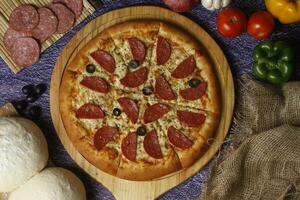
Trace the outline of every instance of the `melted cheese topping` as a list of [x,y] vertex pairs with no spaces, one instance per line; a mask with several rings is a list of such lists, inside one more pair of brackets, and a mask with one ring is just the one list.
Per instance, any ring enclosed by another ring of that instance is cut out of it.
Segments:
[[[143,115],[147,107],[156,103],[165,103],[171,107],[171,110],[161,118],[154,122],[145,125],[148,131],[155,129],[157,134],[162,153],[166,160],[173,150],[169,143],[167,135],[167,130],[171,125],[178,129],[187,128],[182,125],[178,119],[176,114],[178,110],[182,110],[194,112],[201,112],[200,110],[205,104],[208,98],[207,96],[195,101],[186,101],[179,95],[179,91],[189,87],[188,83],[190,76],[184,79],[176,79],[170,76],[179,64],[191,55],[195,55],[195,50],[190,49],[176,45],[172,45],[172,51],[170,59],[164,64],[160,66],[156,66],[156,48],[154,48],[157,41],[157,33],[147,37],[140,33],[140,35],[136,37],[141,40],[147,48],[147,54],[144,63],[139,67],[147,67],[149,73],[146,82],[142,85],[136,88],[126,88],[119,82],[129,71],[127,65],[133,58],[128,40],[125,38],[114,37],[111,41],[112,45],[105,47],[105,50],[111,54],[115,58],[116,67],[115,71],[112,75],[106,71],[88,54],[88,62],[96,65],[96,71],[91,75],[98,76],[106,80],[110,84],[111,90],[108,94],[102,94],[93,91],[80,85],[80,81],[87,76],[91,76],[86,70],[82,70],[80,75],[78,76],[75,88],[78,92],[73,100],[73,107],[77,109],[86,103],[93,103],[100,105],[105,114],[105,119],[79,119],[80,124],[90,132],[94,133],[104,125],[116,127],[120,130],[120,140],[131,132],[135,132],[143,123]],[[144,86],[155,86],[156,78],[161,73],[169,82],[173,90],[177,96],[177,100],[168,101],[157,99],[154,94],[146,96],[141,93]],[[122,110],[117,99],[124,96],[138,101],[139,110],[139,117],[138,121],[135,125],[130,121],[125,112],[123,112],[118,116],[113,116],[113,109],[118,108]],[[145,137],[137,136],[137,161],[143,161],[155,163],[160,161],[151,157],[146,153],[143,145]],[[115,149],[121,153],[121,141],[111,141],[105,146]],[[203,64],[201,59],[196,59],[199,77],[203,80],[201,75]],[[164,30],[160,30],[158,34],[165,36]]]
[[91,131],[92,133],[96,133],[98,129],[100,129],[103,125],[103,120],[101,119],[79,119],[80,124],[86,129]]

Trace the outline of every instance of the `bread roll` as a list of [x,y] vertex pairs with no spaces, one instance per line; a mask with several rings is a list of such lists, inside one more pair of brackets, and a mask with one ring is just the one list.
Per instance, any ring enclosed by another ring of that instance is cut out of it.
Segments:
[[35,176],[31,179],[24,185],[19,188],[10,194],[9,200],[67,200],[86,200],[86,192],[83,183],[71,172],[65,169],[56,167],[47,168]]
[[48,149],[46,140],[41,130],[32,121],[22,118],[11,118],[5,117],[0,119],[0,193],[5,192],[10,192],[12,191],[21,185],[25,184],[29,179],[38,173],[46,166],[48,159]]

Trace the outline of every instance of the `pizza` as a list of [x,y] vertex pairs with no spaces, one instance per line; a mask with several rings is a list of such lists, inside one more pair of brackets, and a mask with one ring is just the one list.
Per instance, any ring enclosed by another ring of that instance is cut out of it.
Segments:
[[115,25],[106,29],[97,35],[78,51],[71,62],[66,66],[60,86],[60,113],[68,136],[77,150],[93,165],[105,172],[118,177],[130,180],[149,180],[164,176],[190,166],[201,157],[207,148],[209,139],[213,137],[219,122],[221,111],[221,100],[217,77],[207,55],[199,43],[185,32],[175,26],[159,21],[131,21]]

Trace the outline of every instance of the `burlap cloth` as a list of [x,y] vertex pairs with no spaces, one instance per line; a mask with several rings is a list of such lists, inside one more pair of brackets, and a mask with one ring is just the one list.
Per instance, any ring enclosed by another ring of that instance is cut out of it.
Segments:
[[230,136],[230,146],[215,160],[210,173],[210,177],[204,189],[200,199],[204,200],[291,200],[300,200],[300,82],[290,82],[286,84],[281,88],[277,88],[251,80],[249,77],[243,76],[239,84],[239,95],[237,99],[238,104],[237,107],[236,126],[234,129],[235,134]]

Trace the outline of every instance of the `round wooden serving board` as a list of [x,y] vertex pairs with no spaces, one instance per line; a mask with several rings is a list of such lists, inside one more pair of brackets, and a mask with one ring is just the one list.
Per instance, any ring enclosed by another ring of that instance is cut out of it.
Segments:
[[[78,165],[86,171],[90,175],[110,190],[117,200],[154,199],[170,189],[181,183],[196,173],[205,165],[209,162],[219,149],[225,138],[230,126],[232,118],[234,105],[234,88],[232,75],[227,61],[221,49],[211,37],[200,27],[196,23],[185,17],[169,10],[158,7],[150,6],[141,6],[137,7],[131,7],[112,11],[96,18],[79,31],[66,46],[58,59],[52,75],[50,95],[50,102],[52,119],[57,133],[65,148]],[[221,120],[214,140],[205,154],[193,166],[162,178],[149,181],[130,181],[121,179],[110,175],[103,172],[92,165],[75,149],[67,135],[60,115],[59,106],[59,90],[62,76],[66,65],[78,51],[82,47],[91,39],[104,29],[118,23],[136,19],[152,19],[159,20],[171,23],[189,33],[199,41],[207,51],[215,67],[221,88],[220,91],[222,95],[222,111]]]

